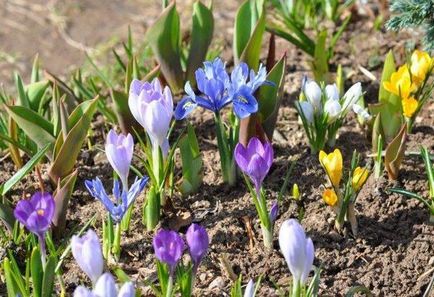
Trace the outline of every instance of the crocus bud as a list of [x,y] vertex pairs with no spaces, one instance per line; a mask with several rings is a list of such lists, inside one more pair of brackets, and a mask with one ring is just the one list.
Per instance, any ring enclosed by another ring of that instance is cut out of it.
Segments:
[[209,245],[209,238],[205,228],[197,224],[192,224],[188,229],[186,235],[186,239],[189,249],[190,255],[196,268],[199,264],[206,253]]
[[334,190],[332,189],[325,189],[323,193],[322,197],[324,201],[327,205],[332,206],[336,205],[338,198]]
[[411,65],[410,69],[413,80],[418,84],[422,83],[425,80],[426,76],[431,69],[434,65],[433,59],[430,57],[428,53],[423,51],[417,50],[416,50],[412,53],[411,58]]
[[307,278],[309,273],[312,269],[314,257],[314,247],[311,239],[307,238],[303,229],[296,219],[289,219],[283,223],[279,231],[279,244],[282,253],[294,279],[294,283],[298,283],[305,284]]
[[51,194],[47,193],[40,192],[36,192],[31,198],[30,200],[23,200],[19,201],[15,208],[14,213],[15,218],[22,224],[30,231],[38,236],[40,240],[43,240],[46,232],[50,227],[54,215],[55,207],[55,202]]
[[371,115],[361,106],[357,104],[354,104],[353,106],[353,110],[356,114],[360,116],[365,120],[369,120],[371,119]]
[[151,140],[154,147],[160,146],[165,156],[167,154],[169,146],[167,138],[167,134],[169,129],[173,113],[173,99],[170,89],[166,86],[163,91],[157,77],[151,83],[147,82],[143,83],[135,78],[131,83],[128,102],[131,112],[135,118],[147,132]]
[[94,231],[90,229],[84,236],[80,237],[74,235],[71,240],[71,248],[73,256],[77,263],[79,265],[83,272],[85,272],[92,281],[95,284],[101,275],[103,271],[104,262],[101,247],[100,242],[98,237]]
[[328,117],[328,123],[330,123],[334,121],[340,115],[341,111],[341,106],[338,100],[327,100],[324,106],[324,111],[327,113]]
[[117,134],[113,129],[108,132],[106,143],[105,146],[105,150],[107,158],[114,170],[120,178],[123,184],[124,188],[128,188],[128,178],[129,170],[133,155],[134,146],[133,137],[129,134],[126,136],[122,134]]
[[326,96],[328,100],[339,100],[339,91],[336,85],[337,84],[330,84],[326,86],[325,89]]
[[178,233],[174,231],[164,230],[160,230],[154,237],[153,241],[153,245],[156,256],[158,260],[165,263],[169,265],[170,271],[172,274],[175,270],[176,266],[178,262],[181,258],[185,247],[184,241]]
[[134,297],[135,295],[135,288],[133,283],[131,282],[125,282],[120,289],[117,297]]
[[319,160],[322,165],[326,171],[329,178],[334,187],[337,188],[339,187],[339,184],[342,177],[343,166],[343,162],[342,155],[339,149],[335,149],[333,153],[327,154],[321,150],[319,154]]
[[299,200],[301,195],[300,192],[299,188],[297,183],[294,183],[292,189],[292,196],[295,200]]
[[258,138],[254,137],[250,139],[250,140],[246,148],[240,142],[236,145],[234,153],[236,162],[242,171],[250,177],[255,186],[257,193],[259,193],[260,188],[264,179],[268,172],[272,164],[273,160],[273,150],[272,145],[268,142],[262,143]]
[[93,294],[91,290],[88,289],[83,286],[78,286],[74,291],[73,297],[98,297]]
[[317,83],[315,81],[311,80],[306,80],[303,87],[303,92],[306,97],[306,98],[312,105],[315,111],[321,111],[321,99],[322,93],[321,89]]
[[243,297],[254,297],[255,295],[255,284],[253,280],[251,279],[250,279],[245,289]]
[[270,210],[269,218],[271,223],[273,224],[275,221],[278,215],[279,209],[278,203],[279,202],[275,201],[272,206]]
[[296,103],[298,107],[298,110],[300,114],[300,116],[302,116],[308,124],[312,124],[314,121],[314,112],[313,107],[311,103],[306,101],[302,101]]
[[404,116],[408,118],[411,118],[416,111],[418,107],[419,102],[412,97],[408,97],[410,98],[405,98],[401,100],[402,107]]
[[344,101],[342,107],[342,112],[346,114],[346,113],[359,99],[362,95],[362,91],[361,84],[359,81],[352,86],[348,90],[344,95]]
[[367,169],[365,168],[364,168],[359,167],[355,168],[352,179],[352,185],[353,189],[357,192],[363,185],[366,181],[368,177],[369,173]]
[[117,287],[115,281],[113,277],[110,273],[104,273],[98,280],[93,290],[93,294],[98,297],[117,297],[118,295]]

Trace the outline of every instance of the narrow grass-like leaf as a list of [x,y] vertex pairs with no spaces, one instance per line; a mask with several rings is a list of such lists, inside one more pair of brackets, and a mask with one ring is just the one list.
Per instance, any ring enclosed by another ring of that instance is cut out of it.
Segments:
[[41,254],[38,248],[36,247],[32,250],[30,261],[30,266],[32,281],[33,290],[32,293],[34,297],[41,297],[43,281],[44,272],[43,269],[43,264],[41,261]]

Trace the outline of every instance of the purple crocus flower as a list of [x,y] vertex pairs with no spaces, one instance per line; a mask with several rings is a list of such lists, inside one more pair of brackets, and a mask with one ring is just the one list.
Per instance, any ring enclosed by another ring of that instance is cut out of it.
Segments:
[[185,248],[185,244],[182,238],[177,232],[168,230],[160,230],[155,236],[153,240],[153,245],[156,256],[158,260],[165,263],[169,266],[171,274],[173,274],[175,270],[177,264],[181,258]]
[[41,239],[43,239],[46,232],[50,227],[54,215],[55,207],[55,202],[51,194],[47,193],[40,192],[36,192],[31,198],[30,200],[22,200],[18,202],[14,211],[14,215],[17,220],[22,224],[30,231],[35,234]]
[[132,136],[129,134],[126,136],[122,134],[118,134],[111,128],[107,136],[105,147],[105,152],[108,160],[113,168],[120,178],[122,182],[124,190],[128,188],[128,178],[129,170],[131,162],[133,156],[134,144]]
[[117,223],[121,221],[124,215],[130,206],[135,200],[140,193],[141,193],[148,182],[149,178],[146,176],[140,179],[136,178],[135,181],[128,191],[122,190],[122,193],[120,188],[119,181],[115,179],[113,189],[113,195],[115,199],[114,203],[107,194],[101,181],[99,178],[92,180],[85,180],[85,186],[92,196],[102,202],[105,207],[109,212],[113,220]]
[[55,201],[50,193],[36,192],[31,198],[30,200],[23,200],[19,201],[15,208],[14,213],[15,218],[29,230],[36,235],[37,235],[40,246],[42,262],[45,263],[46,254],[45,243],[45,234],[50,227],[55,211]]
[[234,152],[236,161],[241,170],[250,177],[255,186],[256,191],[259,196],[261,185],[271,166],[273,161],[273,150],[272,145],[268,142],[262,143],[258,138],[254,137],[250,139],[250,140],[246,148],[240,143],[237,144]]
[[278,203],[279,202],[275,201],[272,206],[270,210],[269,219],[270,217],[270,222],[273,224],[275,221],[278,215],[279,209]]
[[159,81],[156,77],[151,83],[147,82],[142,82],[136,79],[132,80],[130,87],[128,103],[130,110],[134,117],[148,133],[154,147],[160,146],[164,156],[167,155],[169,147],[167,136],[173,114],[173,100],[171,90],[166,86],[163,90]]
[[192,224],[188,229],[186,235],[186,239],[189,249],[190,255],[193,261],[194,267],[195,271],[199,265],[199,264],[206,253],[209,245],[209,238],[205,228],[197,224]]
[[302,227],[296,219],[289,219],[282,224],[279,231],[279,242],[280,248],[293,277],[294,281],[294,284],[304,285],[309,274],[312,269],[314,257],[314,247],[311,239],[307,237]]

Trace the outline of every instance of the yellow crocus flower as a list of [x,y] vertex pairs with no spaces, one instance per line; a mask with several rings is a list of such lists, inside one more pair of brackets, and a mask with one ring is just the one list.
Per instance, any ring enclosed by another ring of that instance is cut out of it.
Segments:
[[433,60],[429,55],[428,53],[423,51],[417,50],[416,50],[412,53],[411,58],[411,65],[410,69],[413,81],[417,84],[421,84],[425,79],[427,74],[430,72],[433,65]]
[[319,154],[319,158],[320,162],[325,169],[328,175],[331,182],[335,188],[338,188],[339,186],[340,181],[342,177],[343,166],[343,162],[342,155],[339,149],[335,149],[333,153],[327,154],[321,150]]
[[412,97],[408,98],[405,98],[401,101],[403,110],[404,117],[411,118],[414,113],[418,107],[418,101],[416,100]]
[[366,168],[356,167],[353,173],[352,182],[352,186],[355,191],[358,191],[365,182],[368,177],[369,173],[367,169]]
[[383,85],[386,90],[403,98],[408,98],[411,92],[416,90],[417,86],[411,82],[410,72],[407,65],[402,65],[396,72],[392,73],[391,78],[390,76],[390,81],[383,82]]
[[326,204],[330,206],[334,206],[337,203],[338,199],[336,194],[334,190],[332,189],[325,189],[323,193],[322,197]]

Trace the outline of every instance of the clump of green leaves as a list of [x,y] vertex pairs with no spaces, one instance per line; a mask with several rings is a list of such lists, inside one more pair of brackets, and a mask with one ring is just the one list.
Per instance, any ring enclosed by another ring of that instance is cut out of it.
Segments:
[[390,0],[390,11],[395,14],[386,24],[386,28],[389,30],[399,31],[404,29],[415,28],[420,28],[425,31],[425,35],[422,41],[426,49],[430,51],[434,51],[434,17],[433,13],[434,9],[434,1],[430,0]]

